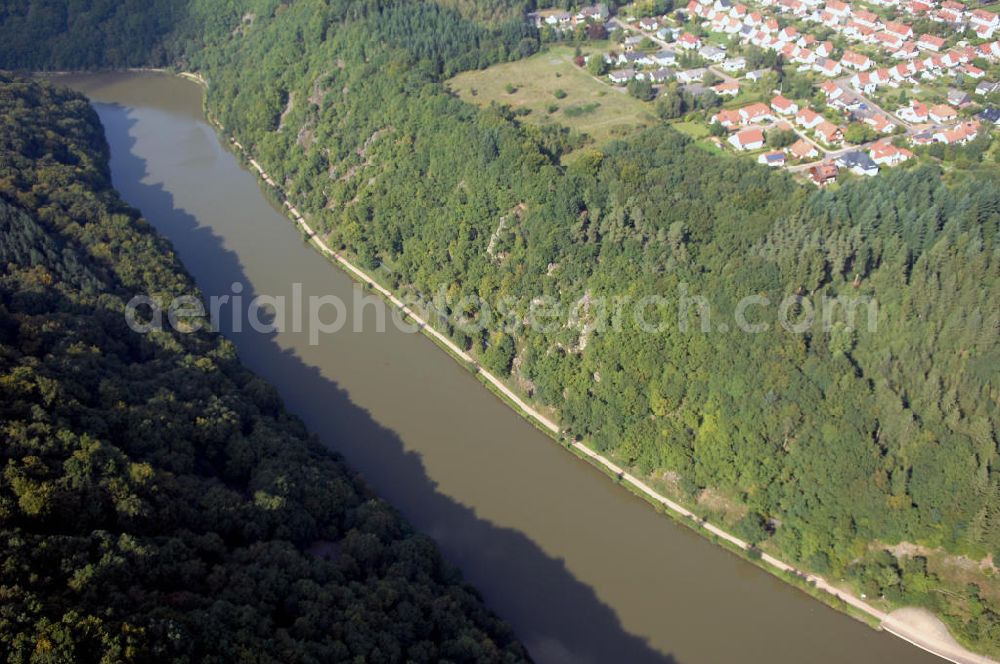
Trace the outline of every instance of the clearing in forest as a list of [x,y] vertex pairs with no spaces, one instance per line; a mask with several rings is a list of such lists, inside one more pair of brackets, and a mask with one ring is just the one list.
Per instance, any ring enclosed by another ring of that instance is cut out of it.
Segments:
[[[464,100],[480,106],[487,106],[492,102],[530,111],[522,120],[537,124],[557,123],[590,136],[594,141],[591,145],[599,147],[611,139],[620,137],[656,122],[653,104],[641,101],[629,95],[624,87],[612,86],[605,78],[596,79],[586,69],[574,65],[574,47],[555,45],[545,51],[519,61],[495,65],[483,70],[463,72],[448,81],[449,87]],[[607,48],[598,48],[605,42],[597,42],[584,48],[583,53],[603,54]]]

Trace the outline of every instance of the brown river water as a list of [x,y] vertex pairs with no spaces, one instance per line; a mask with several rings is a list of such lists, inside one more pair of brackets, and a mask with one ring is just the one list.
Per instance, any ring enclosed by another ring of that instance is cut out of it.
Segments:
[[[432,536],[496,612],[510,624],[538,662],[683,663],[937,663],[943,661],[835,611],[666,518],[546,437],[504,404],[429,339],[388,326],[384,332],[375,331],[375,305],[366,307],[363,331],[342,330],[310,345],[307,332],[236,332],[228,315],[220,327],[236,344],[244,363],[277,386],[288,407],[420,530]],[[243,284],[242,297],[293,295],[293,284],[300,283],[303,295],[337,295],[351,306],[353,281],[302,241],[301,233],[263,197],[256,180],[226,148],[202,115],[202,90],[192,82],[156,73],[124,73],[62,77],[56,80],[86,93],[97,107],[111,147],[113,180],[120,193],[169,239],[205,295],[233,294],[232,283]]]

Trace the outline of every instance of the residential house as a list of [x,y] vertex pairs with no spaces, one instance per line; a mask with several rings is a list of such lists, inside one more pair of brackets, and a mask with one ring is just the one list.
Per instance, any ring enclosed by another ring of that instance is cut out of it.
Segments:
[[912,41],[906,41],[894,52],[892,54],[892,58],[900,60],[911,60],[919,56],[919,51],[916,43]]
[[708,45],[699,49],[698,53],[704,59],[714,63],[720,63],[725,60],[726,54],[725,50],[713,45]]
[[651,82],[660,84],[668,81],[674,77],[674,71],[669,68],[661,67],[649,73],[648,77]]
[[828,101],[832,101],[843,95],[843,90],[837,84],[832,81],[825,81],[819,86]]
[[638,56],[634,62],[639,65],[646,66],[651,66],[657,63],[649,53],[633,53]]
[[793,43],[787,42],[781,47],[780,52],[784,61],[789,62],[793,62],[797,61],[798,55],[802,50],[802,49]]
[[977,95],[984,96],[1000,91],[1000,82],[992,81],[981,81],[976,87],[975,92]]
[[623,43],[623,49],[627,52],[631,52],[637,49],[643,41],[645,37],[637,35],[633,35],[625,39]]
[[907,81],[911,75],[915,72],[915,67],[913,67],[912,63],[906,62],[908,63],[901,63],[894,66],[889,69],[889,74],[892,79],[898,82]]
[[643,58],[643,54],[633,51],[618,53],[617,64],[622,65],[638,65],[640,60]]
[[874,34],[875,43],[887,52],[896,52],[903,46],[904,40],[896,34],[886,31],[885,31]]
[[991,42],[980,44],[977,48],[977,55],[991,61],[996,61],[1000,56],[1000,41]]
[[671,50],[662,50],[652,55],[652,59],[659,65],[664,66],[673,66],[676,62],[677,59],[676,52]]
[[728,81],[716,85],[712,88],[715,93],[721,96],[735,96],[739,94],[740,86],[738,82],[734,81]]
[[744,57],[740,56],[741,57],[732,58],[725,60],[721,65],[723,70],[729,73],[733,73],[744,70],[746,67],[746,61]]
[[839,30],[843,21],[843,18],[836,15],[831,12],[825,10],[819,13],[819,21],[825,26],[835,30]]
[[838,145],[843,142],[843,133],[841,128],[828,121],[824,120],[815,128],[815,133],[826,145]]
[[640,29],[649,32],[655,32],[659,27],[658,21],[654,18],[650,17],[640,19],[638,25]]
[[887,139],[874,143],[869,152],[869,156],[874,163],[881,166],[894,166],[906,161],[914,156],[912,152],[904,148],[899,148],[895,146]]
[[837,165],[858,175],[874,176],[878,174],[879,167],[867,153],[860,151],[850,151],[837,158]]
[[806,129],[813,129],[817,127],[825,121],[824,118],[811,108],[804,108],[799,110],[795,117],[796,124]]
[[785,165],[786,161],[786,156],[784,152],[780,151],[774,151],[772,152],[767,152],[760,155],[757,160],[759,164],[766,165],[770,167],[780,167]]
[[886,32],[890,33],[897,36],[903,40],[907,40],[912,38],[914,34],[911,26],[895,21],[887,21],[884,27]]
[[788,148],[789,155],[798,160],[803,160],[815,157],[819,155],[819,150],[812,144],[804,139],[800,138]]
[[660,40],[667,41],[676,41],[682,32],[681,28],[662,27],[657,31],[656,35]]
[[603,3],[584,7],[576,15],[577,21],[584,21],[605,22],[611,16],[607,5]]
[[982,69],[970,63],[971,64],[965,64],[961,69],[963,74],[974,80],[981,80],[985,75],[985,71]]
[[853,10],[851,16],[853,22],[866,28],[873,30],[881,26],[881,22],[877,14],[863,9],[856,10]]
[[624,69],[616,70],[609,73],[609,78],[611,82],[617,85],[624,85],[636,77],[636,71],[631,68]]
[[843,55],[840,62],[842,66],[849,67],[858,71],[866,71],[872,67],[873,63],[869,57],[865,55],[857,53],[853,51],[846,50]]
[[971,12],[970,17],[970,25],[975,31],[980,38],[989,39],[1000,25],[1000,17],[995,13],[982,9],[976,9]]
[[975,120],[961,123],[953,128],[939,130],[933,134],[933,139],[938,142],[946,144],[965,144],[976,138],[980,127],[979,122]]
[[759,123],[773,121],[774,117],[769,107],[761,102],[756,102],[738,109],[741,119],[742,124]]
[[739,126],[742,121],[742,119],[738,111],[734,110],[722,109],[711,117],[710,123],[717,123],[727,129],[731,129]]
[[764,75],[768,73],[769,70],[765,69],[758,69],[746,73],[744,78],[753,82],[756,82],[762,79]]
[[744,24],[751,27],[758,28],[762,27],[764,23],[764,19],[762,13],[755,11],[746,15],[744,19]]
[[700,83],[704,78],[708,70],[705,68],[697,68],[678,72],[677,72],[676,77],[677,81],[682,84]]
[[959,55],[960,62],[965,65],[980,56],[976,48],[968,45],[963,46],[957,46],[953,49],[953,52]]
[[787,26],[779,31],[777,37],[782,42],[792,43],[798,38],[798,32],[794,26]]
[[850,5],[839,0],[827,0],[825,7],[825,11],[841,19],[845,18],[851,15],[852,11]]
[[930,18],[938,22],[954,24],[964,24],[966,15],[965,6],[961,3],[945,0],[936,12],[932,12]]
[[872,127],[878,132],[884,134],[893,132],[896,128],[896,124],[889,120],[885,115],[879,114],[873,114],[863,119],[862,121]]
[[872,28],[857,22],[851,19],[843,31],[844,36],[866,43],[871,43],[874,41],[876,30]]
[[928,116],[930,120],[938,124],[943,124],[955,120],[957,117],[957,111],[952,107],[946,104],[937,104],[929,109]]
[[875,77],[867,72],[859,72],[854,74],[850,80],[851,86],[863,94],[870,94],[876,91],[878,86]]
[[923,103],[913,100],[910,105],[897,109],[895,115],[905,121],[913,123],[922,123],[928,121],[928,107]]
[[749,128],[740,131],[732,135],[728,140],[731,145],[738,150],[743,151],[755,150],[763,147],[765,142],[763,129],[757,128]]
[[955,50],[951,50],[941,55],[941,64],[944,69],[952,69],[963,63],[963,55]]
[[702,42],[699,38],[692,34],[684,31],[676,41],[677,47],[686,50],[696,50],[701,48]]
[[1000,125],[1000,109],[993,107],[988,107],[976,116],[979,120],[995,125]]
[[917,41],[917,47],[920,49],[934,52],[938,52],[945,46],[945,39],[932,34],[923,34]]
[[797,113],[799,109],[797,104],[781,95],[777,95],[770,100],[770,105],[773,110],[781,115],[793,115]]
[[806,48],[801,48],[795,57],[793,62],[801,63],[806,66],[802,68],[805,72],[811,70],[811,66],[816,60],[816,56],[814,52]]
[[840,62],[833,59],[825,59],[819,58],[813,66],[814,69],[826,77],[836,77],[841,75],[843,70]]
[[836,180],[839,173],[839,169],[836,164],[829,162],[824,162],[811,167],[808,172],[810,179],[819,186],[824,186]]
[[545,22],[547,25],[555,27],[567,27],[571,24],[573,17],[572,15],[566,12],[559,12],[546,17]]
[[958,89],[953,88],[948,91],[946,99],[948,104],[962,108],[972,103],[972,100],[970,95],[963,91]]

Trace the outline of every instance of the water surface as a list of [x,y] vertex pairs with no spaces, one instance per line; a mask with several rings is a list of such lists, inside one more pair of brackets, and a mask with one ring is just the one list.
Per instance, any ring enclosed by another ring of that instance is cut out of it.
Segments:
[[[234,340],[245,363],[278,387],[289,409],[299,415],[324,443],[336,450],[419,529],[431,535],[498,614],[510,623],[538,662],[645,662],[790,664],[940,662],[937,658],[828,608],[661,515],[535,430],[426,338],[388,327],[385,333],[344,331],[310,347],[306,333],[237,333],[225,322],[222,330]],[[245,285],[241,295],[292,295],[292,284],[301,283],[304,296],[332,294],[351,302],[352,281],[305,244],[299,232],[265,200],[254,179],[225,148],[201,115],[201,89],[191,82],[158,74],[108,74],[60,78],[93,98],[110,142],[114,185],[169,239],[206,296],[232,293],[232,283]],[[374,305],[364,311],[373,324]]]

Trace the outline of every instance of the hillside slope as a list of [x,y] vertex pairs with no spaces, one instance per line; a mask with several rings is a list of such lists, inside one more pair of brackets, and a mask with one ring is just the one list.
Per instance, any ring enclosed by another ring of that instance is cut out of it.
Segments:
[[[523,124],[503,108],[476,110],[451,96],[442,80],[481,50],[482,39],[434,44],[415,58],[421,35],[447,34],[439,22],[463,20],[395,4],[344,19],[322,3],[304,0],[212,43],[191,60],[210,80],[209,106],[223,124],[261,160],[332,247],[355,257],[398,292],[433,299],[437,324],[490,368],[556,413],[566,429],[763,548],[834,579],[844,578],[889,607],[916,603],[939,612],[963,641],[1000,653],[1000,594],[989,561],[1000,548],[1000,457],[997,452],[1000,331],[998,320],[1000,193],[995,164],[950,183],[936,167],[906,169],[832,192],[816,192],[743,160],[717,160],[667,128],[652,129],[577,160],[568,170],[557,165],[566,137]],[[605,302],[583,321],[531,326],[532,306],[542,300],[570,313],[579,302]],[[617,317],[612,302],[662,297],[656,332],[643,331],[630,310]],[[709,328],[679,329],[685,296],[704,297],[712,312]],[[766,334],[742,333],[734,323],[738,303],[747,296],[763,297],[771,304],[748,309],[752,322],[769,324]],[[796,320],[806,305],[821,313],[802,334],[780,326],[781,303],[791,296],[804,299],[785,311]],[[840,297],[878,304],[870,327],[864,305],[853,322],[842,306],[823,318],[824,302]],[[478,329],[462,329],[477,300],[505,313]],[[398,20],[411,26],[412,42],[373,39]],[[320,24],[323,38],[307,37]]]
[[141,336],[128,329],[122,310],[134,294],[198,295],[165,241],[111,190],[106,147],[98,118],[83,97],[42,84],[0,75],[0,436],[0,597],[0,647],[10,661],[240,661],[252,656],[255,661],[525,661],[525,651],[425,537],[414,532],[284,411],[274,389],[239,365],[232,345],[217,334],[162,332]]
[[[820,193],[744,160],[708,156],[669,128],[656,127],[579,157],[565,170],[558,159],[575,141],[563,131],[522,124],[509,108],[476,109],[451,95],[443,81],[457,72],[525,56],[538,48],[537,34],[521,23],[494,16],[475,0],[437,4],[387,1],[192,0],[186,18],[165,43],[178,60],[209,78],[209,110],[260,160],[330,245],[374,270],[399,294],[432,297],[436,325],[557,418],[568,431],[759,547],[834,579],[845,579],[888,607],[915,604],[936,610],[963,641],[1000,655],[1000,592],[994,558],[1000,549],[1000,309],[1000,166],[994,161],[956,178],[931,165],[905,169]],[[783,311],[795,319],[837,297],[877,303],[873,323],[838,309],[798,332],[779,325],[783,300],[802,298]],[[531,326],[538,301],[572,312],[581,303],[605,302],[580,321],[565,315],[553,326]],[[656,331],[644,330],[629,308],[622,317],[613,303],[655,298]],[[738,304],[751,295],[768,304],[747,309],[752,322],[769,325],[764,333],[744,333],[735,326]],[[712,311],[708,327],[679,325],[692,296]],[[478,300],[499,313],[478,329],[464,326]]]

